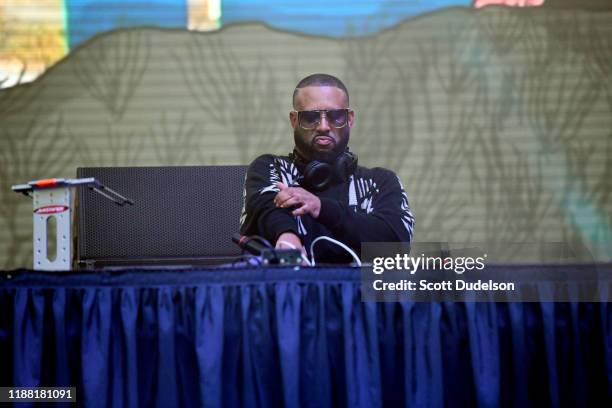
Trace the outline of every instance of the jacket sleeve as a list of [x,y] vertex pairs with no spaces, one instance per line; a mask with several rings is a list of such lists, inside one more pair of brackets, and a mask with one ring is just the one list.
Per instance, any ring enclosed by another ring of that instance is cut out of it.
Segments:
[[385,169],[379,168],[374,170],[373,185],[369,186],[369,191],[362,203],[357,203],[365,212],[358,211],[339,201],[328,198],[321,198],[321,210],[318,218],[320,222],[326,226],[341,240],[356,249],[360,249],[361,243],[366,242],[404,242],[410,244],[412,240],[415,221],[410,209],[408,198],[400,180],[394,173]]
[[254,160],[248,168],[244,188],[244,199],[243,212],[241,218],[241,233],[245,235],[259,235],[266,238],[273,246],[279,235],[285,232],[293,232],[298,235],[297,223],[290,210],[276,207],[273,200],[279,190],[275,183],[282,181],[275,162],[275,155],[263,155]]

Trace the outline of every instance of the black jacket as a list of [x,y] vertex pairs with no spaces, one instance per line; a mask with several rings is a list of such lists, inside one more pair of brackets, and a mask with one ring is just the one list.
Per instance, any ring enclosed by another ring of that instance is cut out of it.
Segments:
[[[275,184],[280,181],[289,186],[296,185],[296,181],[301,175],[296,167],[287,156],[262,155],[253,161],[249,167],[245,181],[244,204],[241,220],[241,233],[245,235],[259,235],[270,241],[273,246],[281,233],[291,231],[300,237],[310,256],[310,243],[317,237],[326,235],[344,243],[360,254],[362,242],[412,242],[414,218],[410,210],[407,196],[399,179],[393,172],[383,168],[367,168],[358,166],[348,181],[334,183],[324,191],[313,193],[321,199],[321,210],[317,220],[310,215],[294,217],[289,209],[277,208],[272,201],[279,191]],[[333,263],[342,263],[349,262],[353,259],[342,249],[326,241],[319,241],[314,248],[316,262]]]

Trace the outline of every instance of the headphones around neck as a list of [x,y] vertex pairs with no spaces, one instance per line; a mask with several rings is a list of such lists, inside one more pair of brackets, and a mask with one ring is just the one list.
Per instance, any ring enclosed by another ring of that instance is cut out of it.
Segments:
[[302,156],[298,154],[296,150],[289,154],[289,159],[293,162],[303,175],[303,178],[298,182],[308,188],[317,191],[325,190],[333,181],[338,181],[343,182],[347,181],[354,172],[357,166],[358,159],[356,155],[351,152],[348,149],[339,155],[332,164],[321,161],[315,160],[308,162]]

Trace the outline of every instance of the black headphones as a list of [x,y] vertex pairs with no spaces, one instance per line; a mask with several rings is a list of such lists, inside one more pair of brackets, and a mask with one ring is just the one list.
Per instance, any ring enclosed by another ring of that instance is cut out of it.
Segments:
[[298,179],[298,182],[306,187],[316,191],[320,191],[326,188],[334,181],[338,181],[343,182],[347,181],[354,172],[357,166],[358,159],[356,155],[351,152],[348,149],[340,154],[332,164],[316,160],[308,162],[295,150],[289,154],[289,159],[293,162],[303,175],[303,179]]

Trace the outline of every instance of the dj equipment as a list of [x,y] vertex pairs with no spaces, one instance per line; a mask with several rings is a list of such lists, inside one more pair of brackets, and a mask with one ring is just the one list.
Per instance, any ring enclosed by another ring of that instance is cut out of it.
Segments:
[[301,252],[299,249],[283,249],[275,248],[266,240],[258,236],[247,236],[236,233],[232,235],[232,241],[241,248],[258,257],[258,262],[263,265],[299,265],[302,263]]

